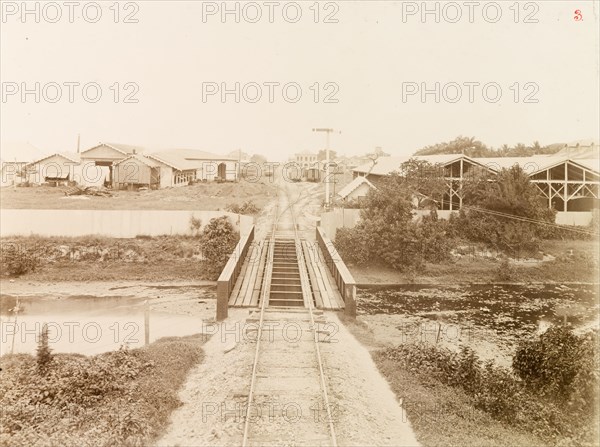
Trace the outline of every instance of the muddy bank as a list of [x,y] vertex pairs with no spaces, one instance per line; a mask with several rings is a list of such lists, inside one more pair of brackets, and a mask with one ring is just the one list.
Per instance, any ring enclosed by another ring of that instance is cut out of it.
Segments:
[[456,350],[463,346],[470,346],[485,360],[494,360],[499,364],[508,366],[519,341],[543,332],[551,325],[570,323],[578,332],[598,327],[599,296],[598,284],[563,285],[485,285],[447,286],[417,285],[393,287],[385,286],[365,288],[359,288],[357,295],[358,321],[368,333],[369,342],[374,348],[409,343],[426,342]]
[[538,259],[509,259],[508,270],[504,264],[501,256],[487,256],[483,249],[474,250],[474,254],[464,255],[455,255],[452,260],[438,264],[427,264],[424,268],[417,271],[401,272],[382,265],[347,265],[355,280],[360,285],[441,284],[445,285],[507,283],[520,284],[541,283],[563,284],[572,283],[599,283],[598,267],[600,246],[598,241],[542,241],[542,256]]

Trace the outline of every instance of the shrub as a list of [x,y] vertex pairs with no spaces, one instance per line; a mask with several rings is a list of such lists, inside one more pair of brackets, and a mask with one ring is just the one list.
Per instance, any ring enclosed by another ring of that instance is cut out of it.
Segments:
[[519,377],[525,382],[527,386],[544,395],[551,395],[568,402],[573,398],[578,400],[577,404],[586,407],[590,407],[597,392],[598,380],[598,370],[597,333],[594,332],[584,336],[576,336],[568,326],[555,326],[550,328],[537,339],[524,341],[519,346],[513,360],[513,368]]
[[256,214],[261,210],[250,200],[245,202],[241,205],[236,204],[232,204],[228,205],[226,209],[231,212],[238,214]]
[[44,324],[39,338],[38,345],[36,352],[36,356],[37,368],[39,374],[44,375],[48,372],[52,359],[51,349],[49,346],[49,330],[47,324]]
[[[472,401],[473,406],[486,412],[498,420],[533,433],[555,444],[560,436],[565,445],[593,445],[597,435],[595,428],[597,424],[594,413],[597,403],[599,375],[598,370],[597,333],[577,337],[567,328],[554,328],[550,334],[532,343],[535,348],[540,343],[546,345],[545,349],[529,350],[527,355],[521,354],[522,366],[514,365],[515,371],[496,366],[493,362],[482,363],[478,357],[471,349],[464,347],[458,352],[423,343],[402,345],[377,352],[378,357],[393,360],[419,378],[424,385],[436,381],[451,386],[463,389]],[[565,400],[564,395],[551,392],[559,389],[555,383],[561,383],[569,398]],[[536,372],[536,364],[546,370],[541,379]],[[525,379],[521,380],[514,372],[521,371]],[[542,388],[547,391],[541,394],[538,387],[542,383],[546,383]],[[558,361],[556,353],[564,350],[566,354],[560,354]],[[566,365],[570,361],[574,366]],[[562,374],[563,367],[566,373]]]
[[205,227],[200,235],[200,243],[203,255],[210,265],[214,272],[220,272],[227,262],[239,239],[239,236],[230,222],[227,216],[223,216],[218,218],[213,218]]
[[37,265],[37,257],[31,252],[18,244],[8,243],[10,244],[3,245],[0,251],[0,262],[2,273],[12,276],[17,276],[34,271]]
[[193,235],[195,236],[199,235],[201,229],[202,223],[201,219],[191,216],[190,219],[190,229]]
[[517,270],[507,257],[505,257],[498,268],[496,278],[500,281],[507,282],[515,280],[517,276]]
[[363,225],[359,225],[353,228],[339,228],[336,233],[335,246],[336,249],[342,258],[347,262],[362,265],[368,263],[371,259],[373,255],[371,251],[372,247],[371,241],[369,235],[364,229]]
[[56,354],[51,367],[45,376],[36,375],[36,359],[29,355],[22,354],[2,356],[2,379],[0,383],[0,405],[2,412],[0,446],[24,445],[38,447],[63,445],[88,447],[103,446],[151,446],[168,425],[171,412],[179,406],[178,389],[183,383],[189,370],[202,359],[202,337],[191,337],[161,339],[142,349],[123,349],[91,357],[74,354]]

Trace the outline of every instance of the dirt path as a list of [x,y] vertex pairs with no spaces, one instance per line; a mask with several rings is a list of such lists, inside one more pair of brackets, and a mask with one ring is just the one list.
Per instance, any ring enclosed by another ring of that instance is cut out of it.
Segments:
[[[180,395],[184,405],[173,413],[170,426],[165,436],[156,443],[156,447],[177,446],[238,446],[242,442],[245,411],[245,400],[249,390],[255,344],[251,325],[245,321],[249,310],[231,309],[229,319],[218,325],[210,325],[207,332],[215,332],[204,346],[205,356],[204,362],[192,371]],[[326,316],[331,325],[329,329],[335,328],[329,343],[321,343],[325,372],[339,446],[419,446],[404,410],[373,362],[367,349],[358,342],[338,319],[334,312],[327,312]],[[257,417],[252,423],[261,424],[266,431],[271,423],[279,427],[283,419],[290,424],[307,424],[296,420],[293,414],[282,412],[286,404],[290,407],[290,396],[300,393],[305,389],[295,389],[283,379],[281,383],[270,384],[288,390],[288,394],[282,397],[279,407],[257,405],[257,411],[262,411],[262,418]],[[279,445],[307,445],[298,432],[309,425],[289,426],[289,434],[295,433],[296,441],[292,437]],[[306,428],[305,439],[314,439],[314,432]]]

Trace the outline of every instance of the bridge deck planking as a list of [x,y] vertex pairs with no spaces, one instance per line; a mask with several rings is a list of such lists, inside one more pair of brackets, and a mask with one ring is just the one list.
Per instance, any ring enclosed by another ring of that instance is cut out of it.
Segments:
[[302,245],[304,253],[304,256],[307,261],[307,268],[311,284],[312,291],[315,298],[316,306],[318,308],[323,308],[324,306],[320,290],[317,284],[318,280],[312,266],[311,256],[310,251],[308,247],[308,243],[306,241],[302,241]]
[[319,270],[322,281],[325,287],[325,291],[322,292],[327,298],[329,302],[327,303],[330,308],[340,308],[344,306],[339,304],[344,302],[343,301],[335,283],[334,283],[328,268],[324,262],[316,262],[316,266]]
[[[252,246],[247,255],[229,301],[229,305],[233,307],[257,307],[262,286],[268,248],[268,241],[261,241]],[[311,250],[307,241],[301,241],[306,265],[311,284],[312,291],[315,298],[317,308],[337,310],[344,308],[344,302],[331,274],[322,259],[324,259],[321,253],[316,253]]]
[[239,298],[239,294],[243,281],[246,276],[246,272],[250,264],[250,260],[252,257],[252,253],[256,246],[251,245],[245,260],[240,271],[240,273],[231,294],[229,302],[229,306],[238,307],[242,305],[242,303],[238,302]]
[[327,309],[340,309],[344,308],[344,302],[327,267],[324,262],[322,262],[323,257],[319,247],[315,248],[320,251],[317,253],[313,252],[307,244],[304,249],[309,253],[307,260],[309,271],[312,269],[315,278],[315,282],[314,286],[318,289],[318,293],[321,299],[322,303],[321,307]]
[[264,241],[260,241],[256,246],[256,250],[253,255],[249,260],[252,264],[246,274],[248,276],[248,280],[245,285],[242,285],[242,289],[240,291],[243,300],[242,305],[246,307],[251,305],[252,297],[257,279],[258,269],[260,265],[260,261],[264,244]]
[[261,247],[262,247],[258,270],[256,279],[254,284],[254,288],[252,292],[252,297],[250,302],[250,306],[257,306],[263,281],[264,272],[266,260],[266,256],[268,252],[269,248],[269,241],[265,240],[266,241],[262,241]]
[[309,253],[308,261],[309,270],[312,271],[314,279],[313,287],[316,289],[321,301],[321,308],[331,308],[326,286],[325,285],[324,280],[318,267],[314,252],[309,249],[311,248],[307,246],[307,250]]
[[253,305],[252,301],[257,282],[262,282],[262,277],[259,277],[257,265],[264,269],[264,251],[265,243],[260,242],[253,245],[248,252],[237,281],[230,298],[229,305],[233,307],[248,307]]

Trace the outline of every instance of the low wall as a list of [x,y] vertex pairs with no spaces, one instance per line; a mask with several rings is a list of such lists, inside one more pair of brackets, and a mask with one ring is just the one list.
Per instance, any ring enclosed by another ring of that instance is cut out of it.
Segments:
[[233,226],[239,231],[241,236],[248,234],[253,226],[253,217],[221,211],[181,211],[159,210],[50,210],[28,209],[0,209],[0,237],[37,235],[44,236],[63,236],[70,237],[90,235],[99,235],[120,238],[131,238],[141,235],[153,236],[168,235],[191,235],[190,221],[192,216],[201,220],[202,226],[206,225],[212,218],[220,217],[224,215],[228,216]]
[[555,222],[562,225],[581,226],[587,226],[592,222],[593,214],[592,212],[576,212],[573,211],[569,212],[557,212]]
[[324,258],[326,264],[334,279],[344,301],[345,307],[345,314],[352,317],[356,317],[356,282],[345,264],[335,249],[330,239],[326,236],[321,228],[316,227],[316,239]]
[[360,209],[354,209],[336,208],[331,211],[323,213],[322,212],[320,226],[328,238],[335,240],[336,234],[338,228],[353,228],[360,220]]
[[228,304],[230,296],[240,272],[250,246],[254,240],[254,225],[250,230],[246,235],[241,237],[236,247],[230,256],[217,281],[217,299],[216,320],[221,321],[228,317]]

